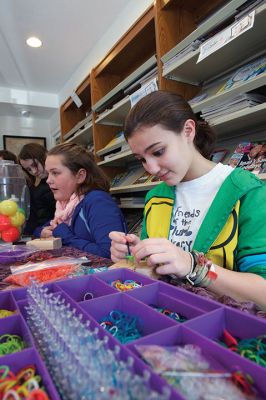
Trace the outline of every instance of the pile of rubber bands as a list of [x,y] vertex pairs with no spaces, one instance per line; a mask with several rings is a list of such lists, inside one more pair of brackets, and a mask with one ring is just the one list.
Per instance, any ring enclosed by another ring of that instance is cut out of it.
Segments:
[[4,309],[0,309],[0,319],[3,318],[5,318],[15,314],[16,312],[17,311],[12,311]]
[[252,361],[261,366],[266,367],[266,334],[262,335],[252,338],[243,339],[241,340],[237,339],[230,333],[224,328],[223,335],[223,341],[221,344],[225,345],[231,350]]
[[36,369],[34,365],[30,365],[22,369],[16,374],[13,373],[8,366],[4,365],[0,365],[0,398],[3,400],[50,400],[43,388],[40,386],[41,382],[41,377],[36,374]]
[[180,314],[171,310],[167,309],[163,307],[159,307],[153,304],[150,304],[150,308],[151,307],[160,313],[176,321],[181,323],[186,321],[187,319],[187,318]]
[[142,335],[137,325],[139,324],[138,318],[135,316],[131,316],[124,312],[117,310],[112,310],[107,317],[106,315],[100,322],[100,325],[123,344],[128,343],[141,337]]
[[110,283],[111,286],[118,290],[123,292],[129,290],[130,290],[144,286],[143,285],[143,284],[134,280],[128,280],[122,281],[119,279],[118,279],[111,282]]
[[16,335],[9,334],[5,334],[0,336],[0,356],[2,356],[10,354],[21,351],[25,348],[26,348],[26,344],[20,336]]

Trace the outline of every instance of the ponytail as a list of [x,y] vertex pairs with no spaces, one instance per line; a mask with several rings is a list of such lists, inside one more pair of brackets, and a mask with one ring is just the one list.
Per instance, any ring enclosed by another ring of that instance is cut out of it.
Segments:
[[214,132],[207,122],[202,120],[198,120],[196,124],[196,134],[194,139],[194,143],[196,147],[203,157],[210,159],[210,157],[214,149],[215,145],[215,140],[216,140]]

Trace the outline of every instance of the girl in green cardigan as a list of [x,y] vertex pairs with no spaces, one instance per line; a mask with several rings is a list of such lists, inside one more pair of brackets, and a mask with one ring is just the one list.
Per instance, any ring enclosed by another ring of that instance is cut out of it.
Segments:
[[138,102],[131,110],[125,122],[125,135],[134,155],[149,173],[159,178],[163,182],[147,193],[145,204],[143,225],[141,239],[134,235],[120,232],[113,232],[109,235],[112,240],[111,255],[114,262],[126,257],[128,244],[137,262],[145,258],[149,266],[156,269],[157,274],[170,274],[187,281],[192,285],[204,287],[217,294],[230,296],[239,301],[252,301],[266,309],[266,185],[254,175],[239,168],[235,169],[222,164],[216,164],[209,159],[214,143],[214,136],[207,123],[198,121],[189,104],[179,95],[163,91],[158,91],[149,94]]

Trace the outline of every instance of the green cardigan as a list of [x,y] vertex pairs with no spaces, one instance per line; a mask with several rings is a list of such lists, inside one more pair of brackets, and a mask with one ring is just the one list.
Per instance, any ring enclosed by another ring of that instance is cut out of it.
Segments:
[[[236,168],[224,181],[213,201],[201,225],[194,242],[193,249],[202,252],[216,264],[228,269],[244,272],[253,272],[266,278],[266,185],[252,173]],[[175,186],[170,187],[162,183],[147,193],[145,203],[143,224],[141,238],[158,237],[168,238],[175,199]]]

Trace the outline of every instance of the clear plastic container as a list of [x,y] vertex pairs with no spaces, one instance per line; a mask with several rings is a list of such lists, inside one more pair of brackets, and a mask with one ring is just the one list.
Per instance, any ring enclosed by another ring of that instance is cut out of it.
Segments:
[[19,240],[25,222],[29,215],[30,207],[30,198],[26,180],[24,173],[20,165],[16,164],[12,161],[8,160],[0,160],[0,239],[4,242],[13,242]]

